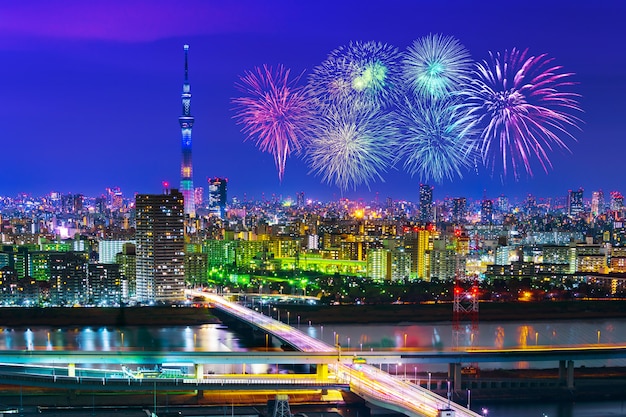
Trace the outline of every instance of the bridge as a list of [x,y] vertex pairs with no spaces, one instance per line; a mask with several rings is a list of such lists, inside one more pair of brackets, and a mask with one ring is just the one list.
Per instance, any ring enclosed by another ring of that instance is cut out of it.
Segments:
[[336,363],[331,365],[325,364],[318,364],[317,375],[322,379],[327,375],[329,367],[333,369],[338,381],[348,381],[351,391],[373,404],[402,413],[410,417],[435,417],[439,416],[472,417],[481,417],[477,413],[456,404],[422,387],[402,381],[379,369],[367,364],[347,364],[341,360],[341,346],[330,346],[297,330],[292,327],[242,306],[228,301],[219,295],[197,291],[189,292],[193,297],[203,297],[211,303],[216,308],[249,324],[269,333],[300,350],[306,353],[320,352],[336,355]]
[[[426,388],[399,378],[370,365],[375,364],[448,363],[454,389],[461,387],[460,363],[473,363],[536,361],[559,361],[560,383],[567,381],[567,388],[573,388],[573,361],[578,360],[626,358],[626,346],[604,345],[560,347],[535,346],[522,349],[477,349],[438,351],[419,351],[403,349],[392,351],[345,351],[339,346],[331,346],[311,337],[288,325],[226,300],[214,294],[200,293],[216,308],[301,350],[287,351],[208,352],[200,351],[140,351],[124,350],[96,351],[34,350],[0,351],[0,379],[6,383],[22,386],[34,386],[101,391],[127,390],[132,391],[161,391],[248,390],[252,391],[273,389],[285,392],[331,389],[350,390],[373,404],[400,412],[412,417],[437,416],[441,408],[449,408],[458,416],[476,416],[478,415],[430,391],[430,378]],[[172,363],[187,364],[191,371],[167,378],[157,378],[124,371],[126,365],[163,365]],[[317,374],[284,375],[246,374],[246,364],[291,365],[314,365]],[[241,364],[241,374],[217,375],[204,373],[204,366],[211,364]],[[117,365],[114,369],[89,368],[88,364]],[[445,386],[439,385],[438,392],[445,394]],[[77,364],[87,365],[77,368]]]

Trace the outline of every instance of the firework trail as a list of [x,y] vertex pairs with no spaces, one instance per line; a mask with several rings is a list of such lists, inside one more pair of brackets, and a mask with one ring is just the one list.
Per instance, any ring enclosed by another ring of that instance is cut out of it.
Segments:
[[381,174],[385,172],[391,157],[391,151],[394,147],[395,129],[391,127],[392,122],[388,114],[380,114],[375,110],[364,108],[353,108],[347,111],[342,108],[331,108],[323,117],[312,138],[307,151],[312,172],[322,176],[322,180],[330,184],[334,183],[343,191],[364,184],[368,186],[371,181],[383,180]]
[[505,176],[510,167],[516,180],[522,168],[532,177],[531,161],[536,159],[546,172],[552,166],[548,155],[554,147],[570,150],[561,136],[575,140],[568,129],[578,127],[579,119],[567,112],[574,111],[581,111],[578,101],[579,95],[565,90],[574,84],[569,78],[574,74],[562,72],[562,67],[553,64],[553,59],[544,54],[537,56],[528,56],[527,50],[521,51],[514,49],[502,53],[490,54],[490,60],[476,64],[475,77],[463,93],[465,101],[464,107],[475,120],[474,125],[479,131],[479,149],[485,163],[495,169],[496,163],[501,163]]
[[462,171],[467,170],[472,165],[475,154],[471,127],[471,120],[452,99],[442,100],[426,103],[420,100],[414,101],[407,98],[397,118],[400,143],[397,161],[404,158],[404,167],[412,176],[417,175],[425,181],[433,180],[440,183],[445,179],[453,180],[455,176],[462,178]]
[[347,46],[340,47],[330,53],[328,57],[320,66],[316,67],[309,80],[309,86],[320,107],[327,110],[331,106],[354,107],[364,106],[369,107],[385,107],[396,102],[401,93],[402,83],[401,75],[397,62],[400,56],[397,48],[383,43],[370,41],[371,42],[352,42]]
[[461,43],[453,37],[436,34],[432,34],[414,41],[404,54],[403,64],[402,68],[404,79],[413,92],[420,97],[428,99],[438,99],[447,96],[469,80],[473,62],[469,53]]
[[287,157],[293,152],[299,152],[303,147],[307,132],[314,120],[314,115],[310,103],[310,98],[306,88],[295,86],[300,77],[289,80],[290,71],[279,64],[275,71],[271,66],[256,67],[253,71],[245,72],[236,87],[247,96],[233,99],[232,100],[236,107],[236,118],[239,124],[243,125],[242,131],[247,135],[247,139],[256,138],[256,144],[261,151],[273,154],[279,178],[282,182]]

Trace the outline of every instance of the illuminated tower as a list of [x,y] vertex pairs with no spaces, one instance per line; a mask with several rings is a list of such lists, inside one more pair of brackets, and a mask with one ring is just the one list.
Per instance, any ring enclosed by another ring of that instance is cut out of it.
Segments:
[[191,99],[190,86],[188,79],[188,45],[184,45],[185,57],[185,74],[183,86],[182,99],[182,114],[179,119],[182,135],[182,153],[180,190],[184,199],[184,214],[189,217],[195,217],[195,208],[192,163],[192,144],[191,137],[194,118],[190,112],[190,103]]

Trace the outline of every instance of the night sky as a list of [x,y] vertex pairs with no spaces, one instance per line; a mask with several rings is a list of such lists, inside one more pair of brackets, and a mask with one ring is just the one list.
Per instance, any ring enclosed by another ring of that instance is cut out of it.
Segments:
[[554,167],[547,174],[536,168],[533,178],[503,179],[484,168],[464,174],[464,178],[435,185],[434,198],[497,196],[523,197],[530,193],[538,197],[564,196],[569,189],[585,188],[585,198],[595,190],[626,192],[626,48],[626,2],[620,1],[427,1],[416,0],[358,1],[128,1],[27,1],[0,3],[0,132],[2,156],[0,167],[0,195],[11,196],[24,192],[39,196],[54,191],[100,195],[108,187],[120,186],[125,195],[160,192],[162,180],[178,185],[181,155],[179,123],[184,58],[183,45],[189,43],[189,75],[192,93],[194,186],[206,186],[206,177],[219,176],[229,178],[229,197],[271,198],[273,194],[287,197],[303,190],[307,197],[327,200],[345,197],[370,201],[373,197],[416,200],[420,180],[398,169],[385,175],[386,180],[343,193],[310,173],[306,161],[296,156],[288,159],[283,182],[279,182],[272,155],[258,151],[253,141],[246,141],[234,119],[232,99],[241,95],[234,85],[245,71],[264,64],[283,64],[296,73],[308,74],[334,49],[353,41],[380,41],[404,49],[416,39],[434,32],[457,37],[477,60],[486,59],[489,51],[528,47],[531,54],[548,53],[566,71],[576,73],[574,91],[581,94],[581,132],[576,133],[577,142],[568,141],[571,153],[556,149],[549,155]]

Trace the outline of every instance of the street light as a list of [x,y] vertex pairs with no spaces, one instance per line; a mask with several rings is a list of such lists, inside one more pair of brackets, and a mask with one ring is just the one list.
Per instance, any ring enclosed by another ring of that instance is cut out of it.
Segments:
[[482,416],[484,417],[488,415],[488,409],[486,408],[482,408],[481,411]]
[[289,327],[290,323],[290,311],[287,311],[287,324]]
[[431,388],[431,372],[428,372],[428,389],[430,392]]

